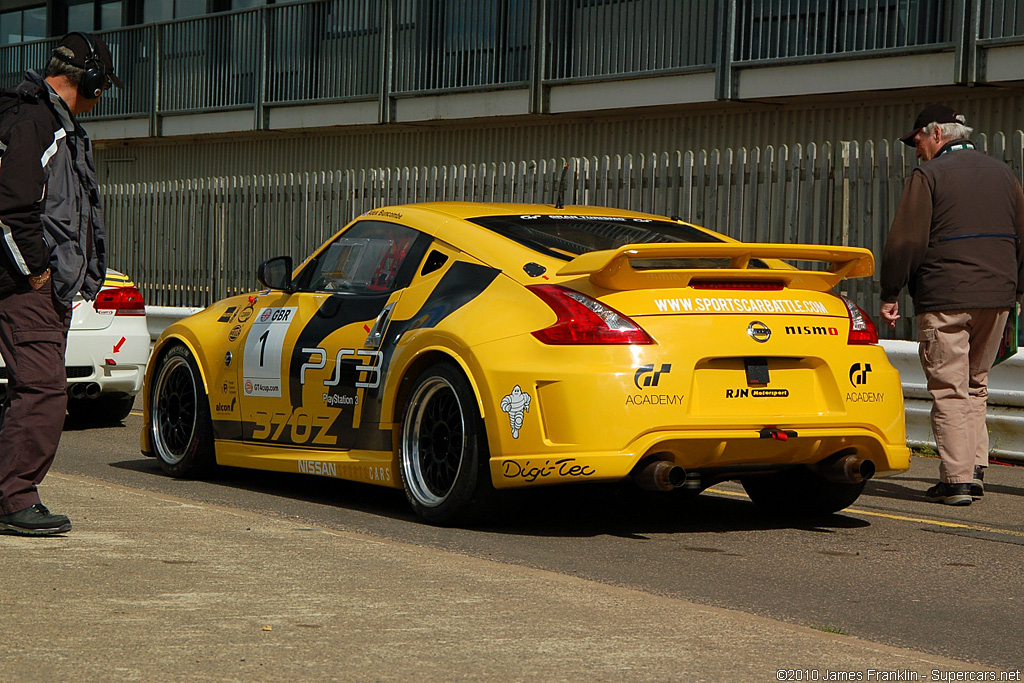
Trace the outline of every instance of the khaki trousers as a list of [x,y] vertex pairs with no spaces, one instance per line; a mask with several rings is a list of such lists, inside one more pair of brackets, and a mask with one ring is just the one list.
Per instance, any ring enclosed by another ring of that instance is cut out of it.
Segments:
[[1005,309],[971,309],[959,311],[922,313],[917,315],[919,354],[933,401],[931,422],[941,460],[940,479],[948,483],[968,483],[972,480],[974,466],[988,466],[989,439],[986,423],[987,384],[989,371],[996,356],[1009,311]]

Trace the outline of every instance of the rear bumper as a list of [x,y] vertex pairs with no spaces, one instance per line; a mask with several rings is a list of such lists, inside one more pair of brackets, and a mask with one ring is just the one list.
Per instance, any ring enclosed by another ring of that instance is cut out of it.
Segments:
[[649,459],[666,460],[691,472],[708,472],[717,480],[739,478],[746,472],[764,472],[796,465],[813,465],[839,452],[851,452],[874,463],[877,476],[889,476],[908,470],[910,462],[910,450],[904,444],[894,445],[886,443],[874,431],[861,427],[831,427],[787,425],[786,429],[798,433],[785,441],[762,437],[757,429],[749,428],[666,431],[643,435],[620,452],[567,452],[493,457],[489,463],[495,488],[512,488],[534,485],[591,481],[619,481],[629,476],[639,462]]

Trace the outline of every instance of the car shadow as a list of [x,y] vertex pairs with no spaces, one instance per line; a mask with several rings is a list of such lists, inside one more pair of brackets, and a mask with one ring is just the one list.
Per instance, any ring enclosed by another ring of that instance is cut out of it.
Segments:
[[[459,527],[469,531],[537,537],[592,537],[609,535],[644,540],[646,534],[667,533],[687,534],[789,529],[823,533],[871,526],[869,521],[839,513],[813,518],[766,515],[745,498],[733,498],[707,493],[697,496],[682,495],[678,492],[651,492],[620,484],[593,484],[542,487],[498,492],[492,512],[485,518]],[[296,474],[222,467],[203,481],[208,485],[228,487],[281,499],[324,506],[409,522],[421,523],[410,508],[402,491],[362,483]],[[146,458],[110,463],[113,467],[174,481],[162,472],[155,460]]]

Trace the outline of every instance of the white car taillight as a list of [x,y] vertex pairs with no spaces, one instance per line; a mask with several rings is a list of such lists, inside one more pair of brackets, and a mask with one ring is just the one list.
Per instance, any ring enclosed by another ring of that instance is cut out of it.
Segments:
[[855,303],[847,297],[840,295],[841,299],[845,305],[848,311],[850,322],[850,329],[848,337],[848,344],[878,344],[878,335],[877,328],[868,314]]
[[555,312],[557,319],[553,325],[531,333],[538,339],[547,344],[560,345],[583,344],[653,344],[651,337],[628,317],[608,306],[582,293],[557,285],[530,285],[529,289],[545,302]]
[[105,310],[113,310],[116,315],[145,315],[144,299],[140,291],[134,286],[116,287],[104,289],[99,292],[93,304],[94,309],[98,311]]

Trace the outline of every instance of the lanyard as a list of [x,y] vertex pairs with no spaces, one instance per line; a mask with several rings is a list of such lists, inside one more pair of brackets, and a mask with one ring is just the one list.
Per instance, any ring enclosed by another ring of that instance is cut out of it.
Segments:
[[968,149],[975,149],[974,143],[969,142],[963,142],[948,146],[943,149],[939,152],[937,156],[941,156],[948,152],[961,150]]

